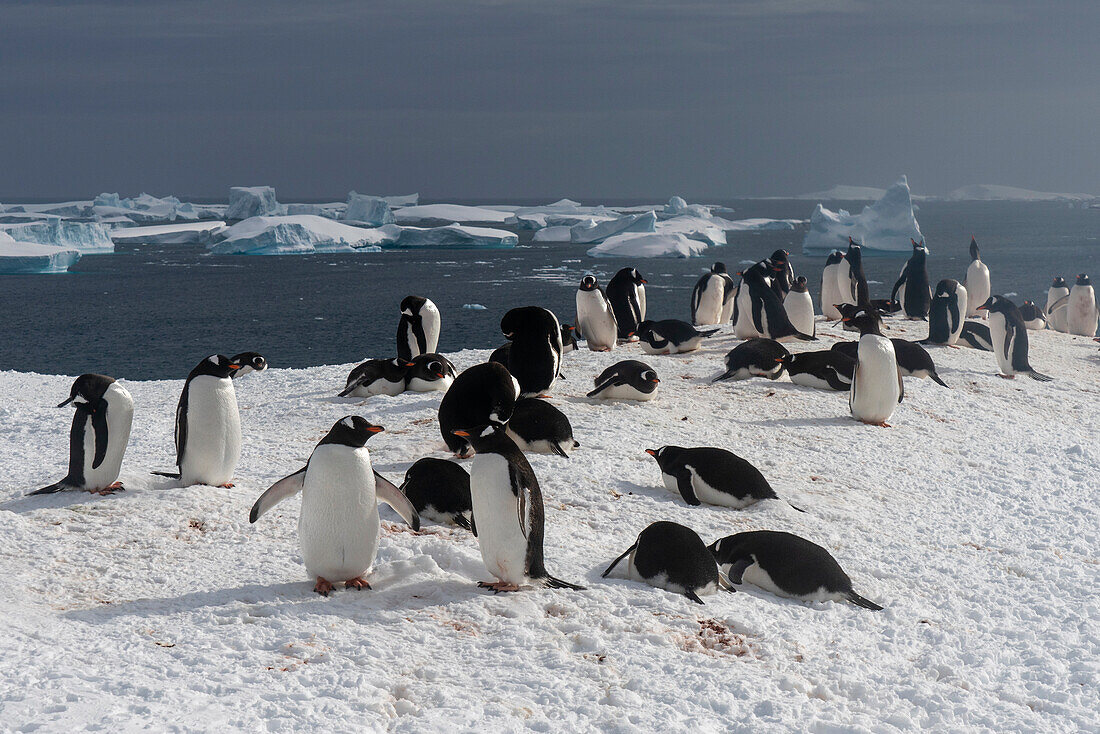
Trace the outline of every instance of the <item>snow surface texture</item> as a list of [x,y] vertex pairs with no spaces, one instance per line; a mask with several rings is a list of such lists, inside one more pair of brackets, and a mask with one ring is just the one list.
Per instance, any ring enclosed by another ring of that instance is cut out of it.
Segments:
[[[173,415],[183,380],[123,383],[136,402],[134,429],[121,476],[129,490],[108,498],[73,492],[41,497],[21,496],[64,475],[71,412],[51,407],[67,395],[72,377],[0,372],[3,408],[0,572],[5,633],[0,638],[0,706],[5,730],[142,729],[459,731],[1095,731],[1100,607],[1096,471],[1100,400],[1095,390],[1095,343],[1048,331],[1031,333],[1033,365],[1057,377],[1054,383],[998,379],[992,354],[935,347],[940,373],[954,390],[910,378],[889,430],[857,424],[848,415],[847,395],[763,380],[710,384],[735,341],[725,332],[691,355],[643,357],[662,376],[661,395],[649,404],[586,400],[592,377],[621,358],[639,357],[637,345],[568,353],[551,402],[568,415],[581,446],[570,460],[546,454],[529,456],[546,498],[546,552],[549,571],[589,591],[527,590],[497,597],[475,587],[486,575],[475,538],[464,530],[428,525],[414,534],[387,509],[371,591],[315,595],[302,565],[295,534],[300,498],[289,499],[250,527],[247,511],[267,485],[302,466],[319,438],[344,414],[359,414],[387,428],[368,444],[377,470],[397,481],[418,457],[447,457],[435,419],[439,394],[409,393],[360,401],[334,398],[352,365],[267,371],[236,382],[245,442],[233,489],[175,487],[147,471],[171,466]],[[734,532],[765,528],[794,532],[826,547],[853,578],[857,591],[887,608],[878,614],[839,603],[799,603],[753,589],[705,597],[706,605],[601,571],[655,520],[676,520],[693,528],[708,542]],[[657,465],[643,450],[665,444],[723,446],[750,460],[805,514],[772,500],[741,510],[689,505],[663,487]],[[887,321],[891,336],[923,337],[924,325]],[[488,350],[449,355],[460,370],[487,358]],[[827,348],[841,330],[822,328],[820,342],[792,349]]]
[[81,253],[73,248],[67,248],[28,242],[17,241],[5,232],[0,231],[0,274],[13,274],[56,273],[65,272],[80,259]]
[[242,220],[253,217],[282,215],[287,213],[286,207],[278,203],[274,187],[268,186],[259,186],[255,187],[230,187],[229,207],[225,213],[225,218],[231,220]]
[[906,176],[902,176],[881,198],[857,215],[853,215],[842,209],[836,212],[826,209],[819,203],[810,220],[810,226],[803,243],[803,254],[819,254],[847,248],[849,235],[863,246],[864,253],[883,252],[912,252],[911,238],[920,243],[923,238],[916,220]]
[[428,222],[460,223],[465,222],[483,222],[504,223],[512,216],[510,212],[484,207],[478,207],[450,204],[432,204],[403,207],[397,210],[394,215],[398,224]]
[[123,227],[110,230],[110,239],[117,244],[154,244],[165,245],[198,244],[208,241],[212,231],[225,227],[225,221],[209,221],[136,227]]
[[594,257],[620,257],[653,258],[663,257],[682,258],[701,256],[708,246],[705,242],[690,238],[682,234],[634,233],[625,233],[610,238],[587,251],[587,255]]
[[216,233],[215,240],[208,248],[214,254],[240,254],[263,255],[303,254],[326,252],[378,251],[378,245],[396,243],[401,228],[392,225],[370,229],[352,226],[314,215],[252,217]]
[[15,240],[52,246],[65,249],[77,250],[84,254],[113,252],[114,246],[106,228],[98,222],[81,222],[69,221],[57,218],[53,218],[40,222],[0,225],[0,231],[5,231]]

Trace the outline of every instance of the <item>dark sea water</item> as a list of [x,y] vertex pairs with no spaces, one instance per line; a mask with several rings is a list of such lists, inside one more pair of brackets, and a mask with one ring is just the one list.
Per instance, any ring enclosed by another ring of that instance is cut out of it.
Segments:
[[[440,351],[495,347],[503,341],[498,320],[510,307],[533,304],[549,307],[565,322],[573,322],[575,288],[585,272],[593,272],[604,282],[622,266],[636,265],[648,279],[647,295],[650,318],[688,318],[690,293],[697,278],[717,259],[734,271],[781,248],[790,250],[796,273],[808,276],[816,307],[823,258],[801,255],[804,228],[793,231],[730,234],[730,244],[693,259],[595,259],[586,256],[587,245],[531,244],[531,232],[520,232],[521,247],[511,250],[393,250],[375,254],[262,257],[209,255],[199,246],[123,246],[113,255],[86,255],[71,274],[0,277],[0,302],[7,326],[0,344],[0,369],[67,374],[98,372],[130,379],[183,378],[200,359],[213,353],[263,352],[274,367],[303,367],[394,356],[399,301],[411,293],[431,297],[443,314]],[[928,264],[931,283],[948,276],[962,281],[969,261],[967,251],[971,233],[977,237],[996,293],[1045,302],[1045,291],[1056,274],[1070,278],[1080,271],[1100,276],[1100,211],[1053,203],[973,202],[925,202],[917,215],[931,253]],[[739,200],[720,203],[736,208],[736,217],[809,218],[816,202],[789,200]],[[864,257],[873,297],[887,297],[905,258],[901,257]],[[482,304],[486,310],[464,309],[464,304]]]

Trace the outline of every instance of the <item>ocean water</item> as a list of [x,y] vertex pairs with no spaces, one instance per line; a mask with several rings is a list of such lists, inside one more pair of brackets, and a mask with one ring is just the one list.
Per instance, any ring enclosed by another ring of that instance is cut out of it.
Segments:
[[[394,356],[399,301],[409,293],[430,297],[442,311],[441,351],[495,347],[504,341],[498,323],[507,308],[538,304],[552,309],[564,323],[574,321],[574,293],[581,276],[592,271],[603,283],[621,267],[635,265],[649,281],[647,296],[650,318],[688,318],[691,288],[713,261],[723,260],[732,273],[780,248],[790,250],[796,273],[808,276],[816,305],[824,258],[801,255],[803,230],[730,234],[730,245],[712,248],[703,259],[633,259],[587,258],[585,245],[530,243],[531,232],[520,232],[521,246],[513,250],[387,251],[378,254],[263,257],[210,256],[196,246],[138,246],[120,249],[116,254],[84,256],[72,274],[40,276],[0,276],[0,304],[7,326],[0,347],[0,369],[74,375],[93,371],[130,379],[183,378],[200,359],[213,353],[262,352],[275,367],[304,367]],[[1100,211],[1053,203],[973,202],[925,202],[917,215],[931,253],[927,263],[932,287],[941,277],[964,279],[971,233],[976,236],[992,275],[993,290],[1020,302],[1026,298],[1045,303],[1045,291],[1056,274],[1070,279],[1081,271],[1100,277]],[[809,218],[816,202],[792,200],[736,200],[719,203],[736,208],[736,217]],[[904,261],[903,257],[864,257],[872,297],[887,297]],[[484,310],[462,308],[469,303],[485,306]]]

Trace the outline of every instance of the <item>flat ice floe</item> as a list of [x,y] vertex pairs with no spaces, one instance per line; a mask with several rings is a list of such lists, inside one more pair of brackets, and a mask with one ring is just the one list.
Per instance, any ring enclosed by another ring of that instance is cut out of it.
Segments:
[[200,244],[208,241],[212,232],[226,226],[224,221],[206,221],[161,225],[134,227],[121,227],[110,230],[109,234],[112,241],[117,244]]
[[911,239],[921,242],[923,238],[915,216],[909,187],[904,174],[894,185],[887,189],[881,198],[855,216],[842,209],[836,212],[827,209],[819,203],[810,220],[810,227],[804,238],[803,247],[804,254],[820,254],[847,248],[849,236],[862,245],[864,254],[876,252],[908,253],[912,251]]
[[5,232],[0,231],[0,273],[7,274],[59,273],[66,271],[81,258],[81,254],[77,249],[34,243],[17,241]]
[[466,249],[502,249],[515,247],[518,243],[518,236],[506,230],[492,228],[474,227],[455,223],[447,226],[424,228],[404,226],[399,228],[400,232],[396,240],[384,245],[407,248],[430,247]]
[[602,243],[588,250],[587,254],[592,257],[626,257],[649,258],[665,257],[682,258],[701,256],[708,246],[705,242],[690,238],[682,234],[640,233],[625,233],[609,238]]
[[397,224],[410,224],[420,222],[432,222],[455,223],[471,222],[480,223],[504,223],[512,216],[511,212],[484,207],[479,207],[451,204],[432,204],[424,205],[407,206],[396,210],[394,214]]
[[380,245],[396,243],[401,230],[393,224],[375,228],[356,227],[313,215],[251,217],[216,233],[214,240],[208,249],[214,254],[242,254],[265,255],[302,254],[318,252],[358,252],[377,251]]

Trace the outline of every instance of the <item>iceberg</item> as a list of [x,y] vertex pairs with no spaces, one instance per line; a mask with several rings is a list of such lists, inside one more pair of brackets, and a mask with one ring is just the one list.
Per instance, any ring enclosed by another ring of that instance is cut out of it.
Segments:
[[836,185],[827,190],[798,195],[792,198],[798,199],[825,200],[835,201],[840,200],[859,201],[863,200],[876,201],[886,193],[885,189],[869,187],[846,185]]
[[114,245],[105,227],[97,222],[80,222],[53,218],[40,222],[0,225],[0,230],[5,231],[14,239],[21,242],[48,245],[65,249],[75,249],[84,254],[95,253],[109,253],[114,251]]
[[339,219],[345,206],[345,202],[334,202],[318,204],[292,203],[286,205],[286,215],[311,215],[324,217],[330,219]]
[[255,187],[234,187],[230,188],[229,207],[225,213],[225,218],[229,220],[244,220],[252,217],[269,216],[277,216],[286,214],[286,207],[278,203],[274,188],[269,186],[259,186]]
[[562,199],[551,204],[531,207],[517,207],[505,223],[521,229],[540,229],[550,226],[569,226],[590,220],[607,221],[617,218],[620,213],[602,206],[584,206],[578,202],[567,199]]
[[709,215],[703,216],[684,214],[657,222],[655,232],[666,234],[682,234],[692,239],[698,240],[711,245],[727,245],[726,230],[731,223]]
[[724,228],[728,231],[760,231],[793,230],[805,223],[807,220],[793,219],[750,218],[741,220],[725,221]]
[[548,226],[536,231],[532,238],[532,242],[562,242],[566,243],[571,241],[571,226],[559,225],[561,226]]
[[390,206],[383,198],[360,194],[353,191],[348,194],[346,209],[341,219],[377,226],[395,223],[395,218]]
[[414,194],[386,196],[382,197],[392,208],[414,206],[418,205],[419,197],[419,193],[412,193]]
[[1096,195],[1076,193],[1060,193],[1035,191],[1009,186],[985,184],[960,187],[947,194],[943,198],[950,201],[1085,201],[1096,199]]
[[674,217],[684,215],[701,218],[709,218],[711,214],[710,208],[706,206],[698,204],[689,205],[681,196],[673,196],[665,206],[662,212],[663,216]]
[[431,228],[405,227],[398,228],[401,233],[395,244],[388,243],[383,246],[394,246],[402,248],[429,247],[484,249],[501,249],[515,247],[518,243],[518,236],[506,230],[465,226],[456,223],[447,226]]
[[109,236],[115,244],[126,244],[130,245],[143,244],[177,245],[188,244],[201,244],[209,241],[212,232],[226,226],[224,221],[208,221],[138,227],[123,227],[110,230]]
[[0,273],[11,274],[57,273],[66,271],[81,258],[81,254],[77,249],[17,241],[5,232],[0,232]]
[[351,226],[313,215],[287,216],[253,217],[217,232],[208,248],[212,254],[238,254],[261,255],[305,254],[320,252],[379,252],[381,245],[396,244],[402,228],[392,225],[369,229]]
[[93,213],[99,221],[118,221],[118,217],[124,216],[131,221],[140,224],[148,224],[170,222],[177,220],[193,221],[201,219],[217,218],[220,212],[214,207],[197,205],[187,202],[182,202],[174,196],[158,197],[146,193],[130,198],[120,198],[119,193],[100,193],[92,202]]
[[571,229],[571,242],[579,244],[587,244],[600,242],[615,235],[628,232],[635,233],[654,233],[657,220],[655,212],[649,211],[642,213],[623,215],[607,221],[593,221],[576,224]]
[[450,204],[432,204],[426,205],[407,206],[397,210],[394,214],[396,221],[400,224],[422,222],[439,222],[450,223],[483,222],[503,223],[512,216],[511,212],[481,207]]
[[883,253],[911,254],[912,250],[910,238],[920,242],[923,238],[915,217],[910,190],[904,175],[894,185],[887,189],[880,199],[857,215],[853,215],[842,209],[836,212],[831,211],[818,204],[810,220],[810,226],[803,242],[803,254],[824,254],[836,249],[846,249],[849,236],[862,245],[864,254]]
[[662,257],[683,258],[701,256],[708,247],[706,243],[679,234],[645,233],[624,233],[607,239],[602,243],[588,250],[587,254],[592,257],[611,257],[654,258]]

